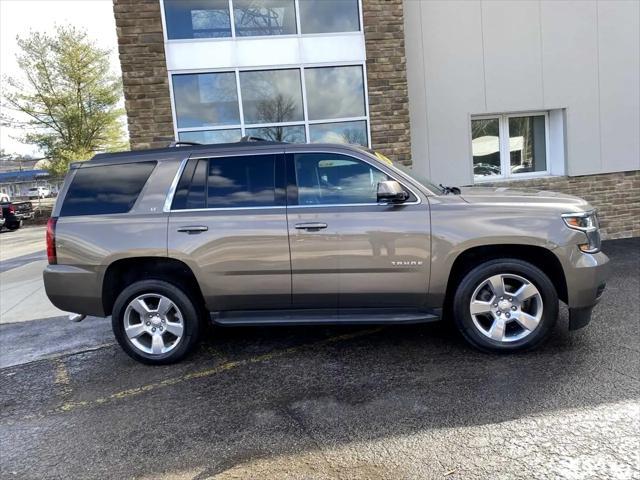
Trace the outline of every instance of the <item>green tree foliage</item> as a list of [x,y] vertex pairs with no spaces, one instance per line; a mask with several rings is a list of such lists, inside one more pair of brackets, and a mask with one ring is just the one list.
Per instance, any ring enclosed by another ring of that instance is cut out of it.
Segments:
[[18,77],[5,77],[4,105],[18,114],[8,117],[5,112],[4,122],[27,129],[21,140],[26,143],[37,145],[49,160],[51,174],[60,175],[67,171],[70,162],[88,160],[94,152],[120,150],[129,147],[124,135],[122,119],[124,111],[119,105],[122,95],[121,79],[110,71],[109,50],[100,48],[88,36],[86,32],[72,27],[59,26],[53,35],[35,32],[17,39],[20,50],[17,59],[22,75]]

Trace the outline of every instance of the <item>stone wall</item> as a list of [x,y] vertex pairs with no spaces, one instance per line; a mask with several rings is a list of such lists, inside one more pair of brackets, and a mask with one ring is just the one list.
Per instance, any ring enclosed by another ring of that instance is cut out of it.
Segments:
[[117,29],[119,56],[122,70],[124,94],[131,148],[138,149],[164,147],[174,139],[173,123],[164,47],[163,29],[161,19],[160,4],[159,0],[112,0]]
[[[585,199],[598,209],[603,239],[612,239],[634,237],[640,236],[640,170],[626,172],[569,177],[550,177],[534,179],[491,183],[489,185],[552,190],[581,197]],[[488,184],[482,182],[482,187]]]
[[411,164],[409,105],[406,67],[403,6],[403,0],[363,0],[364,31],[367,57],[367,76],[371,129],[372,147],[388,156],[392,160],[406,164]]

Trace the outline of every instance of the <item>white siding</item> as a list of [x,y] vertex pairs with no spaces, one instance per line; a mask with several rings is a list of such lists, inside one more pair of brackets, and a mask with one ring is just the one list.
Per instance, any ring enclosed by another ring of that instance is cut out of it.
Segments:
[[640,164],[640,2],[634,0],[569,1],[523,0],[519,1],[473,0],[451,1],[405,0],[405,21],[413,154],[415,168],[435,181],[456,184],[468,184],[473,182],[470,140],[470,116],[480,114],[564,109],[566,124],[566,171],[570,176],[638,169]]

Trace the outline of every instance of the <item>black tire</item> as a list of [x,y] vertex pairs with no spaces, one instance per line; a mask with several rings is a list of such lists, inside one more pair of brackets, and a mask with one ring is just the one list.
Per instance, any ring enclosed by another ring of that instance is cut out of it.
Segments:
[[[151,279],[136,282],[130,285],[119,294],[114,304],[112,315],[112,329],[119,344],[130,357],[140,362],[151,365],[163,365],[178,362],[193,350],[199,339],[201,327],[200,322],[200,309],[194,300],[181,289],[173,284],[162,280]],[[125,332],[125,314],[127,307],[132,300],[143,294],[158,294],[168,298],[176,305],[182,314],[183,326],[184,330],[178,344],[172,350],[162,354],[151,354],[143,352],[133,344]]]
[[14,231],[18,229],[22,226],[22,221],[20,221],[16,222],[6,223],[6,228],[11,231]]
[[[528,262],[516,259],[507,258],[487,261],[474,268],[465,275],[456,290],[452,307],[454,323],[465,339],[474,347],[484,352],[513,352],[533,349],[539,345],[547,338],[556,322],[558,315],[558,296],[554,285],[546,274],[538,268]],[[471,298],[475,291],[483,282],[491,276],[504,274],[522,277],[530,282],[537,288],[542,300],[543,309],[538,325],[523,338],[509,342],[495,340],[483,334],[474,322],[470,309]]]

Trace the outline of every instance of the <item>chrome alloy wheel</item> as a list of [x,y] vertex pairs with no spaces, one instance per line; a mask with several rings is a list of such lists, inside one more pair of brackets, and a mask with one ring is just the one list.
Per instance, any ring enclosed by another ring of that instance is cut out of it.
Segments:
[[184,323],[182,314],[176,305],[168,298],[162,295],[150,293],[141,295],[135,298],[127,305],[124,316],[124,327],[125,333],[132,344],[139,350],[147,354],[158,355],[168,353],[179,344],[184,332]]
[[478,331],[487,337],[495,341],[505,343],[518,341],[530,335],[539,325],[543,312],[543,304],[541,295],[537,287],[524,277],[512,274],[498,274],[492,276],[480,283],[471,296],[470,311],[473,322]]

